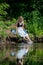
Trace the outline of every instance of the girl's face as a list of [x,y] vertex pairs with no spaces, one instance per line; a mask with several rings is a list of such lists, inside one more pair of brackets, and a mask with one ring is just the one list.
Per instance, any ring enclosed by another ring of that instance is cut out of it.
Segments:
[[24,20],[23,19],[22,17],[19,17],[19,21],[20,23]]
[[21,19],[20,17],[19,22],[22,22],[22,18]]

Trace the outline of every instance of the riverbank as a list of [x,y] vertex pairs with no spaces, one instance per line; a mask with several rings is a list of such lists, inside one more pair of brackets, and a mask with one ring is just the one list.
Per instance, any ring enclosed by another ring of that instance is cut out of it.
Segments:
[[[5,37],[1,37],[0,35],[0,44],[2,41],[9,42],[14,42],[19,43],[17,42],[22,42],[22,38],[17,35],[16,35],[11,32],[8,33],[7,31],[8,35]],[[43,36],[35,36],[32,34],[33,35],[29,34],[30,39],[35,43],[43,43]]]

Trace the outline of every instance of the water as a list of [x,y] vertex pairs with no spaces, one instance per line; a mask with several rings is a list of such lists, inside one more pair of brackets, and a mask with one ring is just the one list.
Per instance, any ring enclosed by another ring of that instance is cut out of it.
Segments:
[[21,44],[21,43],[17,45],[16,44],[15,48],[17,51],[25,46],[28,46],[31,50],[31,48],[42,49],[43,51],[43,43],[39,43],[27,44]]
[[[21,50],[26,47],[28,47],[28,51],[31,49],[35,50],[38,49],[42,49],[43,51],[43,43],[34,43],[30,45],[31,44],[25,44],[19,43],[21,44],[16,44],[18,45],[14,46],[14,48],[11,48],[6,51],[7,52],[9,52],[9,54],[12,53],[12,57],[16,55],[18,51],[22,52],[19,50]],[[23,52],[24,52],[24,51],[23,50]],[[10,55],[10,57],[11,57],[11,56]]]
[[[16,46],[14,46],[14,48],[8,48],[8,49],[5,49],[5,51],[2,50],[2,51],[0,51],[0,60],[7,57],[11,59],[15,58],[15,53],[17,53],[20,49],[22,49],[23,47],[28,46],[29,49],[33,48],[32,49],[35,49],[36,50],[36,49],[42,49],[43,50],[43,43],[33,43],[32,45],[27,45],[27,44],[21,44],[22,43],[18,44]],[[12,53],[13,55],[10,54]],[[13,53],[12,52],[13,52]]]
[[33,47],[37,49],[38,48],[43,50],[43,43],[35,43],[34,42]]

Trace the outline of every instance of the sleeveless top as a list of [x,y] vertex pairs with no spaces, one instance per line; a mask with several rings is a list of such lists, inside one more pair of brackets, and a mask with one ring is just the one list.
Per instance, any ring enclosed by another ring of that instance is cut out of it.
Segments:
[[22,27],[23,26],[23,22],[22,24],[18,23],[17,26],[18,27]]

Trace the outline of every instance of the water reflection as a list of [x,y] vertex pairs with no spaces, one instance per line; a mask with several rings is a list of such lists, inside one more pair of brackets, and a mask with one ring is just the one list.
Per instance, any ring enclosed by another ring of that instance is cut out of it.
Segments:
[[23,49],[27,46],[28,47],[28,51],[29,53],[30,49],[33,49],[35,51],[38,49],[43,49],[43,43],[39,43],[27,44],[23,44],[21,43],[19,44],[15,46],[13,46],[15,47],[10,49],[9,48],[10,52],[8,52],[12,54],[12,56],[16,54],[17,54],[17,52]]
[[39,49],[43,49],[43,43],[33,43],[33,47],[37,49],[38,48]]
[[13,47],[7,49],[6,48],[4,52],[3,50],[1,51],[0,52],[0,60],[7,57],[11,59],[15,57],[13,56],[11,56],[11,52],[16,52],[14,53],[13,54],[17,53],[17,52],[25,46],[28,46],[29,49],[27,50],[34,49],[35,52],[37,48],[38,49],[42,49],[43,51],[43,43],[33,43],[32,45],[28,44],[24,44],[20,43],[18,44]]

